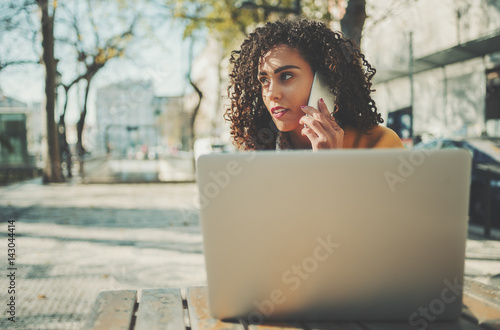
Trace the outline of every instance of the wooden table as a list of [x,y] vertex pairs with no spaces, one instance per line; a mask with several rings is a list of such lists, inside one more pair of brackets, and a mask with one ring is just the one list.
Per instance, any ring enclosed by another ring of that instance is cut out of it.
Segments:
[[395,330],[435,329],[439,330],[500,329],[500,293],[498,289],[474,281],[466,280],[463,301],[464,306],[461,318],[454,322],[440,322],[430,323],[428,327],[411,326],[407,321],[403,323],[365,322],[310,323],[280,324],[267,323],[263,325],[249,325],[237,323],[227,322],[211,318],[208,311],[206,287],[193,287],[186,289],[171,288],[159,289],[142,289],[140,302],[137,298],[138,294],[136,290],[104,291],[100,293],[86,322],[83,329],[149,329],[182,329],[186,330],[211,329],[240,329],[263,330],[297,329],[380,330],[384,329]]

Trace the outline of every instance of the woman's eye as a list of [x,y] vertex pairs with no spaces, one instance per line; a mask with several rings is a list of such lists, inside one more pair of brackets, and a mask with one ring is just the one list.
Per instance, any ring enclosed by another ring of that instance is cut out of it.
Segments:
[[281,79],[283,80],[287,80],[293,77],[293,75],[294,74],[290,73],[286,72],[288,73],[282,73],[281,75]]
[[262,85],[266,85],[268,82],[268,81],[266,77],[263,77],[259,78],[259,80]]

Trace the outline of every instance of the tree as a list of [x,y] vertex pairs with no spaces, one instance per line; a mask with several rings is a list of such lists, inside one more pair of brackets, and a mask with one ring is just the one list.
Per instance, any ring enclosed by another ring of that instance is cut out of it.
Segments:
[[366,0],[349,0],[346,7],[345,14],[340,21],[341,25],[341,29],[345,37],[352,40],[359,49],[361,45],[362,32],[364,25],[365,21],[367,17],[366,12]]
[[[103,68],[109,60],[123,55],[125,47],[133,33],[133,29],[136,23],[138,14],[130,15],[124,14],[132,19],[122,31],[115,31],[113,27],[125,25],[114,19],[112,27],[98,28],[94,17],[96,12],[95,8],[101,5],[115,6],[114,10],[105,11],[107,16],[109,12],[118,12],[117,17],[123,14],[123,9],[127,7],[127,0],[118,0],[110,2],[100,2],[88,0],[84,3],[79,1],[62,2],[58,4],[58,0],[25,0],[19,1],[2,2],[0,17],[2,24],[0,35],[1,39],[8,33],[24,31],[24,35],[31,36],[34,51],[32,56],[12,54],[18,47],[2,47],[0,54],[0,71],[8,66],[32,63],[42,63],[45,69],[45,101],[47,146],[46,166],[43,172],[44,182],[59,182],[64,180],[62,175],[60,163],[60,152],[58,144],[58,131],[55,122],[56,88],[56,79],[57,61],[55,57],[55,45],[60,49],[62,44],[72,43],[76,48],[74,61],[83,65],[85,72],[74,78],[67,84],[62,83],[66,98],[63,112],[59,117],[59,124],[62,129],[63,135],[61,140],[63,147],[67,144],[65,134],[65,118],[68,100],[67,96],[70,89],[82,81],[86,82],[83,108],[77,125],[79,150],[82,155],[84,151],[82,140],[83,129],[87,112],[88,96],[92,80],[98,71]],[[55,31],[71,30],[72,27],[75,31],[75,38],[71,39],[60,35],[55,36]],[[82,8],[82,3],[87,5],[86,12],[74,12],[74,15],[69,15],[67,10],[71,4],[76,8]],[[38,8],[40,15],[39,25],[31,22],[34,7]],[[80,27],[85,20],[90,27],[81,33]],[[66,60],[71,57],[65,53],[60,57]],[[87,41],[89,35],[94,37],[92,44]],[[43,38],[40,46],[38,39],[39,32]],[[43,55],[38,55],[40,47]],[[66,8],[66,12],[59,11]],[[73,17],[69,21],[66,17]],[[110,31],[116,32],[110,35]]]
[[65,162],[68,169],[68,177],[71,178],[72,174],[71,167],[72,169],[72,157],[70,148],[67,139],[66,130],[67,132],[65,117],[66,117],[69,98],[69,92],[71,88],[84,78],[83,75],[80,75],[68,84],[60,83],[64,90],[64,103],[62,112],[59,117],[58,129],[59,139],[59,143],[61,162]]
[[[203,97],[203,93],[201,90],[193,80],[192,77],[193,55],[193,51],[195,39],[192,35],[191,40],[189,52],[189,67],[187,75],[189,83],[195,91],[198,97],[198,101],[191,113],[189,124],[190,148],[190,150],[194,150],[195,134],[195,123],[201,104]],[[192,163],[193,165],[193,171],[196,167],[196,160],[193,153]]]
[[99,45],[99,39],[96,37],[96,46],[93,52],[87,52],[80,47],[79,58],[85,67],[83,78],[86,82],[83,107],[77,125],[77,135],[78,137],[77,148],[80,157],[84,155],[85,151],[83,145],[82,136],[85,119],[87,114],[88,98],[89,93],[92,80],[100,69],[101,70],[111,59],[118,57],[123,56],[125,49],[125,45],[133,34],[133,29],[135,24],[135,20],[131,24],[128,30],[105,41],[103,45]]
[[[76,61],[83,68],[83,72],[66,84],[62,84],[65,92],[65,101],[59,123],[62,133],[61,140],[64,144],[66,140],[65,131],[65,118],[68,100],[68,92],[73,86],[77,86],[80,82],[85,81],[85,89],[83,99],[83,106],[81,110],[79,119],[76,125],[77,131],[77,151],[80,161],[80,173],[83,174],[83,156],[87,153],[83,144],[83,132],[88,109],[88,98],[93,79],[100,70],[112,59],[124,56],[125,49],[134,34],[134,29],[139,17],[137,12],[124,22],[119,22],[117,17],[95,19],[99,12],[104,15],[110,12],[119,12],[119,10],[108,10],[111,8],[96,8],[96,2],[88,0],[86,3],[75,3],[73,10],[65,5],[66,16],[70,18],[64,23],[69,27],[70,34],[60,38],[61,43],[71,47],[72,51],[76,54]],[[123,7],[127,4],[119,2],[105,4],[111,6]],[[111,21],[115,23],[113,27],[105,26],[104,21]],[[120,31],[114,31],[116,27],[124,29]],[[81,10],[85,11],[85,15],[79,14]]]
[[[2,39],[7,36],[6,32],[12,33],[16,32],[30,36],[33,43],[33,52],[32,56],[23,54],[18,59],[16,55],[8,54],[3,53],[0,57],[0,70],[12,65],[31,64],[43,64],[45,71],[45,103],[47,147],[46,164],[43,170],[43,179],[44,183],[53,182],[59,182],[63,181],[60,166],[56,126],[54,121],[55,99],[55,90],[56,62],[54,56],[54,19],[57,8],[57,1],[41,0],[26,0],[22,2],[10,2],[2,4],[7,8],[3,8],[1,21],[6,24],[2,30]],[[38,8],[40,15],[39,25],[31,25],[32,12],[34,7]],[[42,38],[41,46],[42,52],[42,56],[38,55],[38,48],[35,42],[39,27]],[[17,47],[2,47],[2,49],[13,52],[17,51]]]
[[42,44],[43,52],[42,59],[45,71],[46,120],[46,126],[48,149],[46,165],[43,171],[43,179],[44,183],[55,182],[60,182],[64,181],[62,174],[60,163],[60,158],[57,135],[57,131],[54,117],[56,89],[55,76],[56,78],[56,61],[54,55],[54,19],[57,7],[57,2],[49,3],[49,0],[35,0],[41,11],[41,24]]

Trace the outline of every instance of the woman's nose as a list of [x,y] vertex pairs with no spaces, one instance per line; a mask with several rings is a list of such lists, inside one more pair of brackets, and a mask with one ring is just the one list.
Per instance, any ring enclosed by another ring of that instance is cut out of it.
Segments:
[[280,85],[279,84],[279,83],[271,81],[269,86],[268,93],[268,97],[271,99],[280,99],[282,96],[282,90]]

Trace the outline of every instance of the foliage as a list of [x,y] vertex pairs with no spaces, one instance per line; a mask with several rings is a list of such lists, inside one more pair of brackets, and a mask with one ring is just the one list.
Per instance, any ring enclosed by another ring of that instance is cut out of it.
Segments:
[[221,0],[166,0],[168,7],[172,9],[173,17],[185,21],[184,38],[191,36],[198,30],[208,30],[208,32],[217,36],[221,41],[224,49],[228,50],[233,48],[235,44],[240,42],[243,37],[257,26],[262,24],[268,21],[287,16],[297,14],[296,7],[298,2],[300,7],[298,10],[303,17],[326,21],[331,21],[331,16],[328,9],[329,0],[257,0],[254,2],[247,1]]

